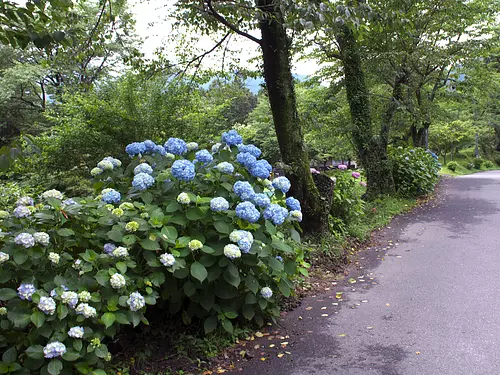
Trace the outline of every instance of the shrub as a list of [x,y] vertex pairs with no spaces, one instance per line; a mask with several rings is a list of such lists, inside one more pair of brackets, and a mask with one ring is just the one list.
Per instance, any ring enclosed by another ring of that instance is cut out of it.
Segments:
[[483,166],[488,169],[494,168],[495,166],[493,162],[489,160],[485,160]]
[[[360,173],[351,171],[346,169],[340,168],[332,174],[335,179],[335,185],[333,195],[331,210],[330,212],[333,218],[339,219],[346,225],[356,221],[363,215],[364,209],[364,202],[361,198]],[[329,222],[333,227],[333,231],[345,231],[344,226],[340,225],[337,219]]]
[[482,166],[484,162],[485,161],[481,158],[476,158],[472,159],[473,168],[477,169],[481,169]]
[[300,239],[296,229],[301,218],[300,203],[291,197],[284,197],[291,184],[284,176],[269,182],[271,166],[263,160],[255,160],[261,153],[256,147],[242,145],[238,134],[234,131],[224,134],[224,145],[215,145],[212,153],[177,139],[170,139],[164,147],[149,141],[128,145],[126,151],[133,159],[126,168],[116,159],[109,157],[102,160],[92,172],[96,179],[95,186],[100,193],[97,197],[67,199],[57,190],[46,191],[36,200],[26,196],[19,200],[13,214],[2,212],[3,247],[0,256],[0,351],[4,351],[2,372],[57,374],[83,373],[104,374],[103,369],[111,357],[106,344],[125,325],[148,324],[146,306],[157,304],[163,313],[179,313],[185,325],[199,319],[207,333],[221,327],[232,334],[235,319],[244,319],[263,325],[266,319],[278,316],[277,298],[280,294],[290,296],[293,286],[293,279],[298,273],[307,274],[303,251],[294,244]]
[[495,162],[497,166],[500,166],[500,152],[495,152],[494,154],[494,158],[493,156]]
[[398,147],[390,150],[390,156],[393,166],[393,173],[396,189],[402,196],[417,196],[427,194],[433,191],[438,178],[438,173],[441,167],[437,159],[437,155],[429,151],[419,148],[413,149]]
[[452,161],[448,162],[446,166],[449,170],[453,171],[457,171],[456,170],[459,166],[459,164],[455,161]]

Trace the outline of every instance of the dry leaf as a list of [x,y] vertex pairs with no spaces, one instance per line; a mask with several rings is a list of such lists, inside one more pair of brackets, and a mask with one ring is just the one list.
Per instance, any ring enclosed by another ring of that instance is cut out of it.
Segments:
[[323,314],[320,316],[324,317],[328,317],[328,314]]
[[283,353],[279,353],[277,356],[279,358],[281,358],[285,355]]
[[255,336],[260,338],[264,336],[261,332],[257,332],[256,331]]
[[265,357],[261,357],[260,360],[262,361],[266,361],[266,358]]

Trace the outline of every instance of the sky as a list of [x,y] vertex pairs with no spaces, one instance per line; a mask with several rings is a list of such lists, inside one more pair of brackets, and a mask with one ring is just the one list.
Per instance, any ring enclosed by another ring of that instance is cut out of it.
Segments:
[[[174,0],[151,0],[147,1],[135,0],[130,0],[131,9],[136,18],[136,31],[143,40],[141,51],[149,58],[153,57],[153,53],[157,48],[168,45],[168,38],[172,31],[172,20],[168,20],[168,8],[165,4],[173,4]],[[238,56],[245,68],[255,68],[255,62],[251,63],[249,60],[253,57],[259,56],[259,52],[256,44],[244,38],[235,35],[231,40],[229,45],[229,49],[238,50]],[[311,75],[318,69],[318,65],[313,61],[294,61],[292,70],[294,74],[307,75]],[[206,60],[206,64],[214,66],[221,66],[220,53],[207,56]],[[205,50],[209,49],[214,45],[214,41],[206,37],[201,39],[199,47]],[[169,49],[171,52],[170,57],[174,58],[173,49]]]

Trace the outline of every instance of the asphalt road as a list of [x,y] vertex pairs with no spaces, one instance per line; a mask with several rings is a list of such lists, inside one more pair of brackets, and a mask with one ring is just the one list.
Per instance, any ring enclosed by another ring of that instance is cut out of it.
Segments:
[[[262,345],[253,352],[254,359],[245,364],[236,364],[237,369],[233,373],[249,375],[303,375],[307,374],[326,375],[336,374],[349,375],[499,375],[500,369],[500,171],[492,171],[446,180],[437,201],[398,218],[380,234],[380,246],[369,249],[360,254],[361,269],[354,269],[346,279],[322,294],[305,299],[301,306],[283,317],[276,332],[251,342],[247,346]],[[338,291],[344,292],[340,301],[335,297]],[[355,278],[357,283],[348,283],[349,278]]]

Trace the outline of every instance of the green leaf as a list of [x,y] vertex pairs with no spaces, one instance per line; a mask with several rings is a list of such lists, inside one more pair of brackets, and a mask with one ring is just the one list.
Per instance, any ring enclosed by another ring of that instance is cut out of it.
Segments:
[[62,362],[56,359],[54,359],[49,362],[47,369],[50,375],[58,375],[61,371],[63,368],[63,366]]
[[104,370],[98,369],[92,371],[92,375],[107,375],[107,374]]
[[97,272],[95,278],[98,283],[103,286],[106,286],[110,278],[109,271],[107,270],[101,270]]
[[186,218],[189,220],[194,221],[202,219],[206,215],[206,211],[204,211],[198,207],[192,207],[186,211]]
[[204,328],[205,334],[207,334],[213,331],[217,328],[218,322],[216,317],[215,316],[211,316],[204,320]]
[[101,318],[102,321],[106,327],[107,328],[113,325],[113,324],[116,320],[115,314],[110,312],[108,312],[104,314],[103,315]]
[[196,286],[194,282],[187,281],[184,285],[183,287],[184,293],[187,297],[190,297],[196,293]]
[[161,233],[167,236],[168,239],[174,241],[178,238],[178,233],[176,228],[172,226],[166,226],[162,228]]
[[165,277],[164,273],[160,272],[153,272],[149,277],[149,278],[153,285],[160,287],[165,281]]
[[15,347],[12,347],[7,350],[4,353],[2,357],[2,361],[9,364],[16,362],[17,358],[17,351]]
[[281,279],[278,284],[278,286],[281,292],[285,297],[289,297],[291,293],[291,290],[287,283],[282,279]]
[[115,263],[117,264],[115,265],[118,270],[123,274],[125,274],[127,271],[127,265],[123,262],[117,262],[119,263]]
[[215,229],[220,233],[225,234],[229,234],[232,232],[233,228],[230,224],[223,221],[215,221],[214,224]]
[[223,273],[224,280],[225,280],[236,288],[238,288],[239,285],[241,281],[239,274],[236,277],[231,274],[227,268],[226,268]]
[[297,270],[297,266],[295,261],[289,259],[284,262],[284,268],[285,272],[289,275],[293,275],[295,274]]
[[278,238],[273,236],[271,246],[276,249],[282,251],[286,253],[292,253],[293,251],[293,249],[282,240]]
[[135,235],[129,234],[122,237],[121,242],[129,246],[133,244],[137,241],[137,237]]
[[121,242],[124,235],[125,234],[121,231],[112,230],[112,231],[107,232],[107,235],[109,239],[115,242]]
[[19,250],[15,252],[13,258],[16,264],[21,265],[25,263],[28,259],[28,257],[29,257],[27,252],[23,250]]
[[82,340],[78,339],[75,339],[73,342],[73,347],[77,352],[78,350],[78,352],[82,350],[83,346],[83,344]]
[[38,328],[40,328],[45,322],[46,317],[44,313],[40,311],[36,311],[31,315],[30,319],[33,324]]
[[57,315],[59,319],[59,320],[63,320],[68,314],[68,307],[62,304],[59,304],[56,311],[57,311]]
[[175,201],[173,202],[172,202],[167,206],[165,210],[167,213],[171,213],[176,211],[182,209],[182,205]]
[[280,261],[273,257],[271,257],[267,259],[269,267],[274,271],[281,272],[284,270],[283,262],[282,264]]
[[290,228],[290,233],[291,237],[295,242],[299,243],[301,242],[301,238],[299,232],[293,228]]
[[44,358],[43,347],[42,345],[35,345],[28,347],[25,352],[26,352],[27,356],[33,359],[40,359]]
[[146,191],[141,193],[141,197],[145,204],[151,204],[153,200],[154,197],[153,196],[151,193]]
[[245,304],[244,306],[243,304],[242,312],[243,316],[248,320],[252,320],[255,314],[255,311],[253,307],[247,304]]
[[257,280],[250,274],[246,276],[245,280],[245,284],[248,288],[250,290],[255,294],[257,293],[259,288],[259,284]]
[[195,278],[201,282],[203,282],[207,277],[208,273],[206,269],[202,264],[198,262],[194,262],[191,266],[190,271],[191,275]]
[[272,235],[276,235],[277,231],[276,228],[270,221],[266,220],[265,222],[265,226],[268,233]]
[[155,250],[159,250],[161,249],[159,243],[156,241],[155,241],[148,239],[144,239],[140,241],[140,246],[146,250],[155,251]]
[[64,237],[68,237],[74,235],[75,233],[72,229],[66,228],[62,228],[56,231],[60,236]]
[[3,301],[7,301],[13,298],[17,297],[17,293],[15,290],[7,288],[4,288],[0,289],[0,300]]
[[213,293],[207,292],[207,294],[199,297],[199,300],[201,305],[205,310],[210,311],[214,305],[214,297],[215,297]]
[[228,319],[223,319],[221,323],[222,323],[222,326],[228,333],[232,334],[233,332],[233,327],[232,322]]

